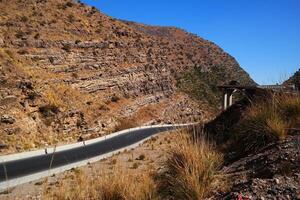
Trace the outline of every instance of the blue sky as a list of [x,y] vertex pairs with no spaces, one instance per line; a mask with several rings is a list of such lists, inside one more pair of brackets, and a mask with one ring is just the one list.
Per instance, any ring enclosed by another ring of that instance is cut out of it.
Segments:
[[108,15],[116,18],[123,19],[154,25],[174,26],[179,27],[196,34],[215,43],[237,59],[240,64],[251,76],[254,80],[260,84],[270,84],[283,81],[297,70],[300,66],[300,0],[184,0],[88,0],[83,0],[84,3],[95,6],[101,11]]

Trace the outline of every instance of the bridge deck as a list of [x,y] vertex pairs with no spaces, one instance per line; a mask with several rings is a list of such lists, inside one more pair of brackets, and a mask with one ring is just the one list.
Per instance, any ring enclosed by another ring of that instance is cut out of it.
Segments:
[[259,85],[255,86],[247,85],[218,85],[218,88],[223,89],[230,89],[247,90],[263,89],[278,90],[296,90],[296,89],[295,85]]

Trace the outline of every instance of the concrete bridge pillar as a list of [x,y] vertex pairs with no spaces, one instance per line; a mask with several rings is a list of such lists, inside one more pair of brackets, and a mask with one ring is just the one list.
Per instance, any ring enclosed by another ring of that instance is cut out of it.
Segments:
[[225,92],[223,95],[223,110],[226,110],[228,105],[227,101],[228,99],[228,94]]
[[235,92],[231,92],[229,96],[229,105],[230,107],[233,103],[233,93]]
[[224,91],[223,98],[223,110],[225,110],[233,104],[233,95],[236,90],[230,89],[228,89]]

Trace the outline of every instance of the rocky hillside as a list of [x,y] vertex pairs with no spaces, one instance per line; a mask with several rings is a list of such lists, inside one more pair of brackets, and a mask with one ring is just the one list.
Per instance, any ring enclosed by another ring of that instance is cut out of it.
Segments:
[[287,81],[284,82],[287,84],[293,84],[300,85],[300,69],[298,69],[298,71],[294,73],[294,75],[290,77]]
[[3,152],[11,152],[17,150],[25,150],[58,143],[72,142],[80,137],[91,138],[124,128],[137,125],[162,122],[206,120],[215,112],[220,99],[215,85],[233,79],[245,83],[254,83],[251,79],[233,58],[216,45],[197,36],[176,28],[168,27],[155,27],[118,20],[105,15],[96,9],[77,2],[63,0],[0,0],[0,7],[0,115],[1,119],[0,128],[0,142]]
[[292,93],[274,92],[263,90],[258,90],[252,93],[251,101],[246,98],[237,102],[213,120],[206,124],[204,132],[208,133],[213,140],[219,150],[223,152],[224,164],[219,172],[224,180],[226,186],[221,184],[220,189],[215,189],[213,197],[208,199],[299,199],[300,197],[300,138],[300,101],[299,96]]

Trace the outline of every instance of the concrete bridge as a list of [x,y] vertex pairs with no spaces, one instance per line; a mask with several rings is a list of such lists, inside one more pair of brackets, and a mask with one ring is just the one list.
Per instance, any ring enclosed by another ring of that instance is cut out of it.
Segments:
[[294,93],[299,92],[300,88],[295,85],[241,85],[236,81],[232,81],[228,84],[222,85],[220,85],[217,87],[223,91],[223,105],[222,103],[223,110],[225,110],[233,104],[233,94],[239,91],[245,94],[249,97],[254,91],[261,90],[271,91],[280,92]]

